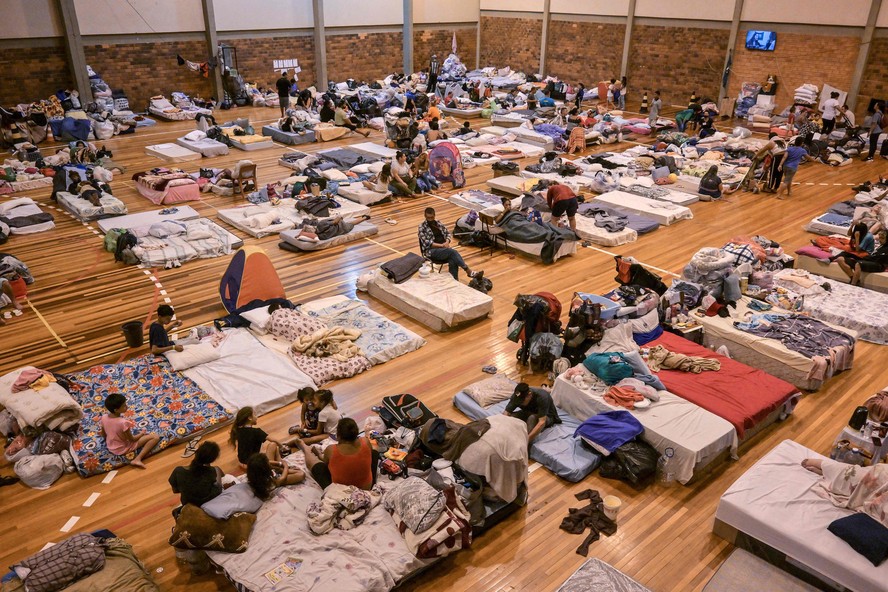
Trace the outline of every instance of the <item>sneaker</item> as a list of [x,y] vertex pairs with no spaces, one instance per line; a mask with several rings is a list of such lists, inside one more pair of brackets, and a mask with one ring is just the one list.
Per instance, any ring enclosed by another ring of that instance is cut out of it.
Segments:
[[863,159],[863,162],[871,162],[873,161],[873,157],[868,157]]

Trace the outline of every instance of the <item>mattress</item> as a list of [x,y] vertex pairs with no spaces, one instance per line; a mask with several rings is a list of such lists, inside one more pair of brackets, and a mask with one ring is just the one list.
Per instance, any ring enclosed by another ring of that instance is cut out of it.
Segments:
[[819,215],[813,219],[804,227],[806,231],[822,235],[829,235],[834,234],[847,235],[853,218],[849,216],[844,216],[834,213],[829,212]]
[[229,150],[228,146],[221,142],[209,138],[205,138],[201,140],[193,141],[181,136],[176,141],[177,144],[192,151],[199,153],[204,157],[214,157],[228,154]]
[[448,201],[454,205],[472,210],[481,211],[487,208],[501,206],[501,200],[498,196],[479,190],[467,190],[452,194],[447,197]]
[[176,206],[175,211],[164,214],[160,212],[168,210],[161,210],[142,212],[114,217],[113,219],[102,219],[97,222],[99,229],[104,233],[116,228],[130,229],[149,225],[166,220],[178,220],[182,221],[195,219],[200,217],[197,211],[189,206]]
[[66,192],[58,192],[57,197],[58,203],[66,210],[82,222],[122,215],[128,212],[127,206],[123,202],[112,195],[107,193],[102,193],[99,206],[95,206],[88,200]]
[[308,315],[319,319],[329,327],[338,326],[361,330],[361,335],[356,342],[372,365],[384,363],[402,355],[415,351],[426,344],[425,340],[415,333],[382,315],[371,310],[364,301],[343,296],[338,296],[308,303],[302,306],[300,310]]
[[158,191],[150,188],[139,182],[135,182],[136,188],[141,195],[156,205],[169,205],[176,204],[188,201],[200,201],[201,197],[199,185],[195,182],[182,185],[168,187],[162,191]]
[[779,416],[784,417],[790,414],[801,396],[796,386],[761,371],[716,353],[683,337],[665,331],[659,338],[647,343],[645,347],[662,346],[672,352],[692,356],[718,360],[722,367],[717,371],[704,371],[699,374],[670,369],[661,369],[657,374],[667,390],[723,418],[733,425],[741,442],[747,437],[747,433],[764,427]]
[[551,151],[555,149],[555,144],[553,138],[530,129],[521,127],[510,130],[516,135],[517,141],[528,144],[540,147],[546,151]]
[[621,216],[626,218],[628,223],[628,228],[636,231],[639,235],[648,233],[657,230],[660,226],[659,222],[636,213],[618,208],[604,206],[599,204],[594,205],[588,202],[584,204],[580,204],[578,212],[582,213],[586,209],[594,207],[603,209],[612,214]]
[[262,136],[271,137],[273,141],[283,144],[290,145],[297,145],[307,143],[315,142],[315,133],[311,130],[305,130],[301,132],[286,132],[281,130],[277,124],[270,124],[262,127]]
[[279,233],[283,242],[279,244],[283,249],[293,251],[316,251],[336,246],[378,234],[378,227],[372,223],[366,222],[359,222],[350,232],[326,240],[322,240],[315,242],[300,240],[297,237],[301,231],[293,230],[285,230]]
[[315,127],[314,129],[317,140],[323,142],[338,139],[352,133],[348,128],[322,124]]
[[[630,193],[634,193],[660,201],[665,201],[679,205],[686,206],[699,201],[699,195],[678,191],[671,189],[666,186],[659,186],[653,183],[652,178],[648,177],[634,178],[623,176],[620,180],[622,190]],[[632,186],[637,186],[635,190],[629,191]]]
[[[824,381],[808,377],[813,367],[812,359],[788,348],[778,340],[759,336],[739,329],[734,326],[735,319],[741,319],[754,312],[747,306],[751,299],[744,296],[737,304],[736,311],[732,311],[732,317],[706,316],[696,319],[704,328],[704,346],[711,349],[726,346],[732,358],[742,363],[764,371],[801,389],[817,391]],[[850,329],[835,327],[855,338],[857,333]],[[824,380],[832,375],[831,367]]]
[[575,216],[576,234],[584,241],[588,241],[603,246],[616,246],[636,241],[638,237],[638,232],[628,226],[617,232],[611,232],[603,228],[596,226],[594,219],[579,214]]
[[186,226],[201,223],[211,234],[210,238],[194,239],[189,239],[186,234],[171,235],[161,239],[149,235],[138,238],[138,243],[133,249],[134,254],[139,258],[141,264],[147,267],[164,267],[170,264],[180,264],[196,259],[213,258],[228,254],[233,250],[243,245],[243,240],[207,219],[185,221]]
[[535,158],[543,155],[548,149],[544,149],[543,147],[518,140],[502,144],[501,146],[514,148],[522,152],[527,157]]
[[200,160],[202,157],[201,152],[192,150],[182,145],[171,143],[161,143],[163,144],[150,145],[145,147],[145,153],[151,156],[157,157],[166,162],[171,163],[185,162],[187,161]]
[[617,207],[626,210],[648,217],[663,225],[667,226],[682,220],[694,218],[691,210],[685,207],[671,203],[654,200],[621,191],[612,191],[596,197],[591,203]]
[[397,150],[387,147],[383,145],[370,142],[363,142],[356,144],[352,144],[348,146],[349,149],[360,153],[375,157],[389,159],[394,157],[397,151]]
[[[695,474],[728,451],[735,453],[738,443],[736,431],[730,423],[714,414],[668,391],[660,391],[660,400],[645,409],[638,409],[630,412],[644,427],[643,439],[652,445],[662,455],[666,448],[673,448],[677,481],[686,485]],[[582,421],[598,413],[624,409],[610,405],[603,400],[606,390],[594,391],[584,390],[561,375],[554,382],[552,393],[553,400],[557,406]],[[588,373],[580,364],[583,372]]]
[[830,501],[819,496],[814,489],[821,477],[801,467],[801,462],[806,459],[821,459],[825,457],[791,440],[784,440],[755,464],[730,486],[720,499],[716,512],[716,530],[721,522],[783,553],[796,564],[801,564],[804,569],[856,592],[884,592],[888,576],[888,562],[876,567],[842,540],[827,531],[827,526],[834,521],[852,514],[850,510],[835,507]]
[[197,111],[185,111],[181,110],[173,112],[166,112],[152,105],[148,109],[149,113],[161,120],[170,121],[182,121],[195,119],[198,113]]
[[803,311],[813,317],[836,326],[852,329],[858,333],[858,339],[881,344],[888,344],[888,317],[885,313],[888,308],[888,294],[878,292],[830,280],[830,291],[823,290],[820,285],[827,282],[826,278],[812,274],[808,276],[817,283],[811,289],[800,289],[799,285],[784,278],[795,270],[784,270],[775,274],[775,284],[804,295]]
[[[795,268],[805,270],[832,280],[848,283],[849,279],[836,262],[825,262],[803,254],[796,253],[795,260]],[[861,273],[861,282],[863,287],[877,292],[888,293],[888,272],[883,272],[879,273]]]
[[[562,423],[554,425],[542,431],[531,444],[529,450],[529,457],[559,476],[571,482],[579,482],[597,468],[601,464],[602,456],[585,445],[580,438],[575,438],[574,433],[582,422],[562,410],[557,410]],[[508,401],[503,401],[486,408],[480,406],[473,398],[462,390],[453,397],[453,405],[473,421],[485,418],[495,414],[502,414]]]
[[554,173],[536,173],[526,170],[522,170],[519,176],[529,179],[554,181],[567,186],[573,191],[578,194],[584,191],[593,191],[592,186],[596,183],[593,178],[582,175],[564,176]]
[[651,591],[601,559],[594,558],[588,560],[579,568],[560,586],[556,592],[651,592]]
[[503,136],[511,130],[504,127],[493,125],[489,126],[486,126],[479,129],[479,132],[483,134],[491,134],[497,136]]
[[[360,525],[349,530],[335,528],[320,539],[309,530],[306,514],[310,504],[320,504],[322,491],[312,478],[295,487],[276,488],[270,501],[262,505],[250,536],[248,549],[242,553],[207,552],[211,559],[225,570],[226,575],[239,589],[254,592],[293,592],[306,590],[350,592],[390,590],[399,582],[430,564],[433,560],[419,560],[411,553],[392,518],[381,504],[372,509]],[[298,570],[277,584],[272,584],[264,575],[280,566],[286,557],[300,558],[302,563]],[[287,458],[287,462],[305,470],[302,453],[297,452]]]
[[[370,294],[411,317],[437,330],[446,330],[487,317],[493,310],[493,298],[457,281],[448,272],[432,273],[425,279],[417,274],[403,283],[395,284],[378,271],[368,286]],[[432,322],[426,322],[430,316]]]
[[486,182],[489,187],[494,190],[500,191],[509,195],[520,196],[526,191],[528,191],[538,182],[538,178],[526,178],[519,176],[509,175],[488,179]]
[[218,348],[220,356],[217,360],[198,365],[184,371],[185,375],[228,411],[233,412],[246,406],[252,406],[257,415],[262,415],[295,401],[298,390],[304,387],[316,387],[310,378],[296,368],[285,358],[263,346],[248,329],[225,329],[225,339]]
[[0,216],[7,218],[10,222],[10,233],[15,235],[32,234],[53,229],[55,225],[52,219],[42,222],[35,222],[26,218],[46,213],[30,198],[14,198],[10,200],[0,203]]
[[230,135],[228,136],[232,146],[238,149],[246,151],[252,151],[271,148],[274,148],[274,143],[271,138],[255,134],[251,135],[241,136]]
[[470,118],[480,116],[483,109],[480,107],[464,108],[452,108],[443,106],[440,108],[440,112],[455,116]]
[[[225,222],[246,233],[257,238],[277,234],[283,231],[292,229],[302,220],[302,216],[296,211],[294,205],[295,201],[291,199],[284,199],[279,206],[273,206],[268,202],[253,205],[253,204],[237,207],[217,210],[218,217]],[[272,211],[276,211],[280,221],[264,226],[249,226],[246,218]]]
[[391,192],[381,193],[368,189],[359,182],[346,185],[341,183],[338,187],[338,195],[339,195],[353,202],[367,206],[378,203],[391,197]]

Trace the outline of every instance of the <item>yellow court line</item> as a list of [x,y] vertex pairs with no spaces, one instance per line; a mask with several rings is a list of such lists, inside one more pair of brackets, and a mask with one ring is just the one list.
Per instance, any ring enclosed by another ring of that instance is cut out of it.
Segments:
[[404,253],[398,250],[379,242],[366,237],[364,237],[364,240],[368,241],[375,244],[383,247],[401,255],[405,254]]
[[52,328],[40,312],[33,305],[30,300],[26,300],[27,304],[40,320],[51,334],[63,348],[67,349],[68,347],[64,341],[60,337]]

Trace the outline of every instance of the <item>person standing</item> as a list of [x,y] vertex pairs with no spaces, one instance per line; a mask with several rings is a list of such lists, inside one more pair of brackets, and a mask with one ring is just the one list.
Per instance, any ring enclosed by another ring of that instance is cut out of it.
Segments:
[[[788,198],[791,194],[791,189],[794,176],[801,162],[811,159],[807,150],[803,147],[804,139],[802,136],[797,136],[792,145],[787,148],[786,155],[781,165],[779,165],[778,171],[782,171],[785,188],[785,193]],[[778,196],[778,200],[783,198]]]
[[290,100],[290,92],[291,82],[288,76],[288,70],[281,70],[281,77],[276,82],[276,86],[279,99],[279,104],[282,119],[285,115],[286,110],[289,106]]
[[662,102],[660,96],[660,91],[654,91],[653,99],[650,104],[649,116],[648,117],[649,126],[653,129],[659,116],[659,113],[662,107]]
[[436,89],[438,74],[439,74],[440,66],[436,55],[433,54],[430,61],[429,70],[429,74],[427,92],[431,92],[434,93]]
[[620,83],[620,93],[618,105],[618,109],[625,110],[625,105],[627,89],[627,76],[622,76]]
[[823,125],[823,134],[828,136],[832,132],[835,127],[835,122],[837,114],[837,111],[840,105],[838,99],[840,93],[835,91],[830,94],[830,98],[825,101],[823,107],[822,119]]
[[575,99],[575,105],[577,109],[579,109],[583,100],[585,92],[585,87],[583,83],[579,83]]
[[552,215],[553,221],[557,221],[562,216],[566,214],[568,217],[570,229],[576,234],[576,224],[575,217],[577,213],[579,204],[576,195],[569,186],[554,182],[548,188],[546,196],[546,201],[550,209]]
[[[878,142],[883,130],[882,128],[883,118],[883,104],[877,101],[874,105],[874,111],[871,118],[869,133],[869,150],[868,155],[864,160],[868,162],[873,160]],[[882,145],[881,156],[888,158],[888,140]]]

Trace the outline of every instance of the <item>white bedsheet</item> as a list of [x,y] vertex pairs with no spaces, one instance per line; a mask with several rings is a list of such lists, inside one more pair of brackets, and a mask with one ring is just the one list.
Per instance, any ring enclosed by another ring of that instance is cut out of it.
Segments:
[[[22,218],[44,213],[38,205],[30,198],[14,198],[8,201],[0,203],[0,215],[10,219]],[[10,225],[10,234],[31,234],[41,232],[55,228],[54,221],[50,221],[27,225],[18,227]]]
[[392,158],[396,155],[397,150],[378,144],[371,142],[364,142],[356,144],[348,145],[347,149],[373,156],[383,158]]
[[367,189],[361,182],[356,182],[348,185],[339,185],[338,190],[339,195],[353,202],[366,206],[372,205],[388,198],[391,196],[391,192],[381,193]]
[[176,140],[177,144],[192,151],[200,153],[204,157],[213,157],[223,155],[227,155],[230,151],[226,144],[210,138],[205,138],[200,140],[194,141],[185,137],[181,137]]
[[[295,209],[296,200],[289,198],[285,198],[275,207],[269,202],[257,204],[247,204],[233,208],[221,209],[216,212],[222,220],[240,230],[258,238],[282,232],[293,228],[307,217],[304,213]],[[341,206],[330,211],[331,216],[339,215],[346,219],[353,219],[369,213],[369,207],[336,196],[333,200]],[[275,211],[281,222],[260,227],[248,226],[246,218],[265,213]]]
[[145,147],[146,154],[159,158],[166,162],[175,163],[195,160],[199,160],[203,157],[201,153],[175,143],[161,143],[163,144],[150,145]]
[[58,202],[63,208],[82,221],[92,220],[100,217],[104,217],[122,215],[128,212],[127,206],[120,200],[112,195],[107,193],[102,193],[99,206],[95,206],[88,200],[66,192],[59,192],[57,195]]
[[[644,428],[643,438],[662,454],[668,446],[675,450],[676,479],[684,485],[693,477],[695,467],[706,465],[724,451],[729,450],[735,455],[738,444],[736,430],[729,422],[698,406],[667,391],[660,391],[660,401],[651,404],[649,408],[630,411]],[[610,405],[603,400],[604,390],[600,392],[585,391],[562,376],[556,378],[552,391],[553,402],[560,408],[582,421],[601,412],[624,409]]]
[[378,270],[373,280],[375,287],[416,308],[442,320],[449,327],[487,316],[492,310],[494,301],[491,297],[455,280],[445,269],[442,273],[432,273],[426,278],[421,278],[418,274],[400,284],[395,284]]
[[149,226],[155,223],[167,220],[177,220],[181,221],[195,219],[199,217],[199,213],[190,206],[180,205],[175,206],[176,211],[168,214],[161,214],[161,210],[142,212],[115,217],[111,219],[98,220],[97,224],[102,232],[106,233],[110,230],[116,228],[132,229],[142,226]]
[[603,228],[596,226],[594,219],[579,214],[575,215],[576,233],[582,240],[587,241],[604,246],[616,246],[636,241],[638,237],[637,231],[627,226],[623,229],[617,232],[610,232]]
[[246,406],[252,406],[257,415],[261,415],[295,401],[298,390],[304,387],[316,387],[312,380],[281,355],[270,350],[258,341],[247,328],[225,329],[226,338],[219,347],[220,357],[216,360],[184,370],[184,374],[193,380],[214,399],[228,410],[233,411]]
[[663,225],[669,225],[685,219],[693,219],[693,214],[689,208],[668,202],[654,200],[621,191],[612,191],[596,197],[591,203],[598,202],[634,212],[653,219]]
[[801,460],[823,456],[791,440],[784,440],[742,475],[722,496],[716,511],[717,519],[784,553],[799,563],[855,592],[884,592],[888,583],[888,563],[875,567],[846,543],[828,531],[827,526],[835,520],[850,515],[852,511],[835,507],[832,503],[816,494],[812,489],[821,477],[801,467]]

